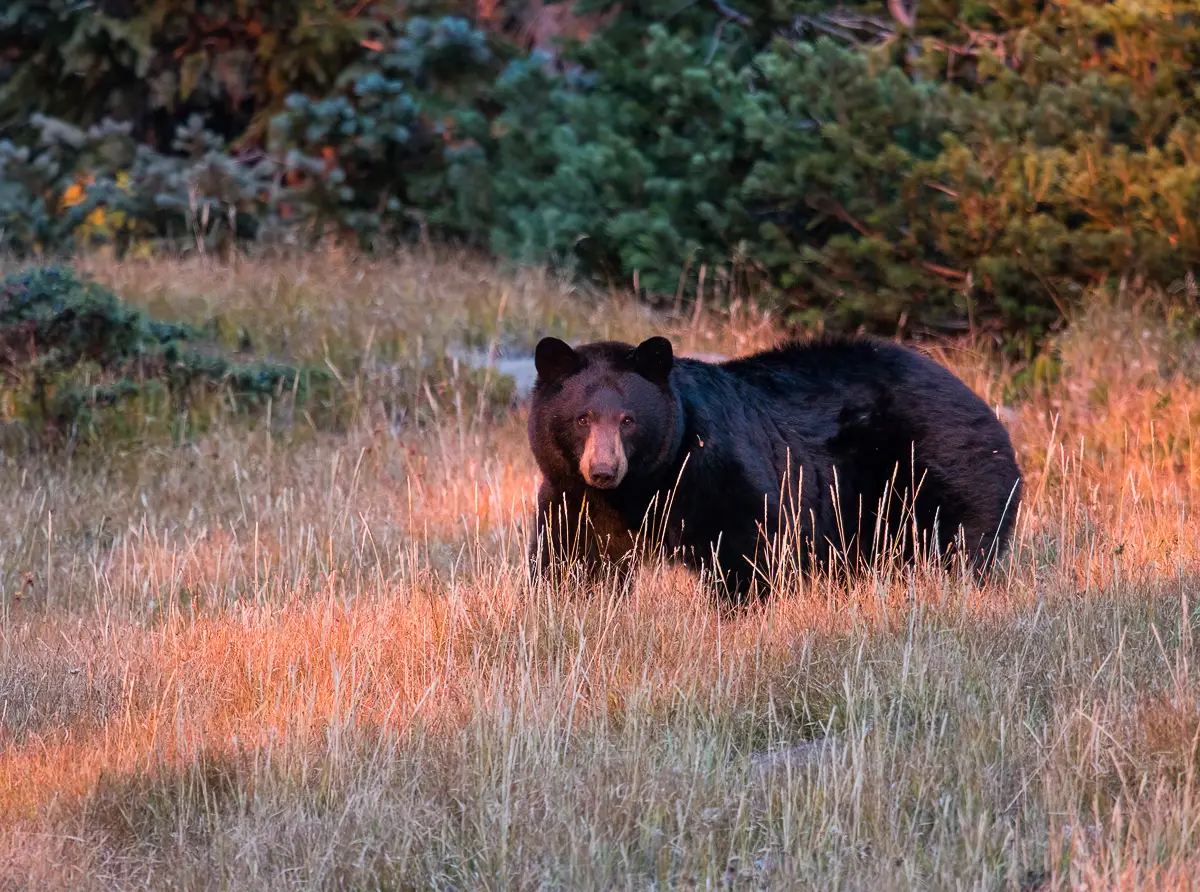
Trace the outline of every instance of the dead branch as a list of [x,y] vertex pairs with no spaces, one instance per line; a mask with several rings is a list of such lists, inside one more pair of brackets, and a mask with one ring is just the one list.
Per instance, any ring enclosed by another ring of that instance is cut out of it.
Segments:
[[727,20],[731,20],[743,26],[748,26],[752,24],[752,20],[747,16],[733,9],[724,3],[723,0],[712,0],[714,6]]
[[846,42],[858,45],[885,43],[895,37],[895,28],[888,22],[879,18],[846,10],[836,10],[813,16],[798,16],[794,19],[789,36],[802,40],[806,32],[818,32],[828,34]]
[[912,28],[916,20],[917,0],[913,0],[912,8],[906,8],[904,0],[888,0],[888,8],[889,12],[896,21],[906,28]]

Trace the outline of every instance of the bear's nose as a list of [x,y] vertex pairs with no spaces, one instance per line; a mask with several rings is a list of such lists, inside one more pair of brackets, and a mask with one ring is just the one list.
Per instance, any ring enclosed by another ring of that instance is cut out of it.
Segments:
[[616,478],[616,466],[604,463],[597,463],[590,466],[588,475],[590,483],[594,486],[601,488],[611,487],[614,483]]

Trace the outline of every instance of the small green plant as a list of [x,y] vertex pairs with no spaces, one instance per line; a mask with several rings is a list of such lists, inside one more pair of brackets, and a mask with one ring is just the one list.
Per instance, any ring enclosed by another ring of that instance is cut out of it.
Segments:
[[271,362],[237,362],[227,357],[196,326],[153,319],[94,282],[82,281],[66,267],[54,266],[26,270],[7,277],[0,285],[0,384],[3,388],[2,419],[30,432],[45,446],[89,440],[121,417],[120,409],[133,410],[147,422],[188,420],[201,397],[222,394],[237,413],[250,410],[272,398],[287,395],[300,404],[324,390],[333,381],[327,371]]

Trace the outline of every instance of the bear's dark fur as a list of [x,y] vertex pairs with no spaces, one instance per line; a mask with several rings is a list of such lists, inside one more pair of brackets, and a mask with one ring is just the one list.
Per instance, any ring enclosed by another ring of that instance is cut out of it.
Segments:
[[[543,570],[572,556],[594,570],[606,558],[621,558],[633,551],[640,527],[692,568],[719,569],[731,595],[740,600],[752,589],[753,563],[765,554],[759,530],[774,538],[788,518],[801,543],[802,566],[826,564],[832,551],[859,569],[876,557],[882,533],[891,549],[901,542],[906,561],[914,557],[912,493],[915,489],[915,520],[924,548],[935,542],[944,558],[964,542],[973,567],[982,574],[1008,546],[1019,502],[1021,477],[1008,433],[986,403],[944,367],[914,350],[882,340],[825,338],[785,346],[719,364],[674,357],[670,341],[657,336],[637,345],[604,341],[574,348],[555,338],[542,339],[535,353],[537,372],[528,427],[531,448],[544,479],[539,492],[537,537],[531,557]],[[585,504],[589,525],[580,523]]]

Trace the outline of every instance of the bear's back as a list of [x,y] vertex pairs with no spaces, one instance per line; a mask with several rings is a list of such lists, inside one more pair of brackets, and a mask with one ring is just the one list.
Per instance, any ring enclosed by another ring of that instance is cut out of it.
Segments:
[[912,348],[890,341],[868,336],[825,336],[803,341],[790,341],[776,347],[714,366],[765,395],[797,399],[835,398],[837,402],[878,394],[882,388],[903,401],[906,396],[926,405],[976,409],[987,406],[962,380],[936,361]]

